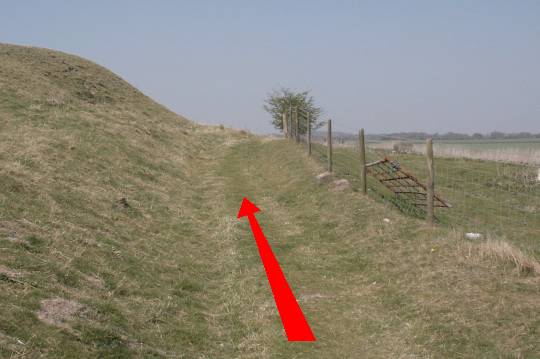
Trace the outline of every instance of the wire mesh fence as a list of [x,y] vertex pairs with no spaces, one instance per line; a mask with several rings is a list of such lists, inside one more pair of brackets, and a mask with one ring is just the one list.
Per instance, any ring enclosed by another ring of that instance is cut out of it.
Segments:
[[[460,228],[468,232],[479,233],[493,237],[504,237],[532,243],[540,239],[540,183],[538,179],[538,166],[532,163],[515,163],[504,161],[481,160],[462,157],[446,157],[438,156],[435,152],[435,187],[437,192],[450,204],[452,208],[437,208],[435,214],[439,223]],[[427,178],[427,169],[424,156],[418,153],[392,150],[373,149],[369,152],[376,154],[380,157],[389,156],[412,172],[420,178]]]
[[[439,224],[456,228],[465,232],[472,232],[495,238],[505,238],[519,242],[533,251],[536,256],[540,258],[540,252],[537,245],[540,238],[540,157],[534,156],[517,158],[514,153],[506,156],[499,150],[496,158],[489,155],[482,159],[480,151],[474,156],[467,156],[467,151],[441,146],[435,140],[434,149],[434,173],[435,195],[450,206],[435,206],[435,220]],[[336,177],[348,179],[353,189],[359,191],[362,183],[360,173],[359,138],[353,129],[341,127],[332,122],[333,129],[329,135],[325,127],[310,134],[308,128],[309,122],[305,115],[299,114],[297,118],[290,118],[290,137],[307,148],[311,147],[311,156],[329,169],[329,155],[331,159],[331,168]],[[428,179],[428,169],[424,144],[404,138],[395,138],[390,141],[367,141],[365,150],[366,162],[370,163],[387,159],[401,170],[411,174],[421,183],[425,185]],[[420,218],[426,218],[426,207],[418,204],[427,199],[425,194],[415,194],[415,200],[411,200],[411,196],[397,194],[384,185],[372,173],[366,178],[369,195],[379,200],[391,203],[408,215]],[[303,120],[304,126],[300,126]]]

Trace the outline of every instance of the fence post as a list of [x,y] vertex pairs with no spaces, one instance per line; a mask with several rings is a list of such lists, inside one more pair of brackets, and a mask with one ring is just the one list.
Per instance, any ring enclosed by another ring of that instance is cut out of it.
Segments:
[[426,141],[426,152],[428,172],[427,191],[427,223],[431,226],[434,222],[434,173],[433,150],[433,142],[431,138]]
[[332,154],[332,134],[331,123],[331,119],[328,119],[327,124],[327,148],[328,168],[328,172],[332,172],[333,171]]
[[287,121],[288,127],[288,137],[291,138],[292,138],[293,133],[292,120],[292,107],[290,104],[289,109],[288,123]]
[[367,194],[366,168],[366,163],[365,144],[364,129],[362,128],[359,132],[359,138],[360,160],[360,173],[361,189],[363,194]]
[[282,115],[282,124],[284,136],[286,138],[288,138],[288,130],[287,117],[285,111]]
[[295,139],[297,143],[300,141],[299,125],[298,112],[298,107],[295,107],[295,118],[296,134]]
[[307,142],[308,154],[310,157],[312,152],[311,145],[311,127],[310,118],[310,114],[308,111],[306,118],[307,119],[306,123],[307,137]]

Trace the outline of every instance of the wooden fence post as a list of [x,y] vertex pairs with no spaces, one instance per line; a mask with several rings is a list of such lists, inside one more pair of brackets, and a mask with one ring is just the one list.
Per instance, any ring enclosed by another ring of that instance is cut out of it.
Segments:
[[307,142],[308,154],[310,157],[312,153],[311,144],[311,127],[310,118],[310,114],[308,111],[306,118],[306,122],[307,138]]
[[327,124],[327,148],[328,168],[328,172],[332,172],[333,171],[332,152],[332,138],[331,119],[328,119]]
[[360,173],[361,189],[363,194],[367,194],[366,168],[366,161],[365,144],[364,129],[362,128],[359,132],[359,139],[360,161]]
[[300,141],[299,124],[298,113],[298,109],[299,108],[295,107],[295,118],[296,134],[295,139],[297,143]]
[[284,136],[286,138],[288,138],[288,130],[287,117],[285,111],[282,115],[282,124]]
[[427,223],[432,226],[434,222],[434,172],[433,149],[433,142],[431,138],[426,141],[426,152],[428,172],[427,189]]
[[292,120],[292,106],[289,106],[289,110],[288,123],[288,137],[291,138],[292,138],[293,133]]

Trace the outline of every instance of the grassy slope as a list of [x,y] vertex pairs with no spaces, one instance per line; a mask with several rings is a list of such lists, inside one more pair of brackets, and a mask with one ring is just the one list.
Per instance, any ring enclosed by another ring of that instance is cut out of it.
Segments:
[[[214,336],[204,314],[212,295],[208,288],[215,281],[219,281],[220,268],[207,241],[217,230],[208,226],[205,179],[206,159],[220,146],[238,136],[225,130],[214,136],[212,130],[196,126],[155,103],[110,72],[83,59],[47,50],[0,45],[0,263],[3,269],[0,285],[0,303],[2,310],[0,324],[0,357],[12,352],[43,352],[52,357],[94,356],[98,353],[126,353],[132,351],[154,353],[195,353],[208,349]],[[42,300],[56,297],[72,299],[85,305],[87,310],[65,330],[42,323],[35,317]],[[118,201],[126,197],[129,209]]]
[[[468,244],[443,228],[432,230],[386,206],[356,193],[337,193],[313,183],[312,176],[321,170],[294,145],[280,141],[267,141],[226,130],[196,126],[161,107],[106,70],[81,59],[56,52],[0,45],[0,309],[0,356],[44,354],[49,357],[143,356],[200,358],[385,357],[462,357],[533,356],[539,352],[538,278],[516,275],[514,269],[470,255]],[[319,340],[315,343],[287,343],[247,223],[234,218],[243,195],[253,200],[263,211],[257,216]],[[65,321],[50,325],[37,318],[44,299],[63,298],[83,304],[83,308]],[[117,201],[127,197],[128,209]],[[381,220],[391,218],[390,226]]]

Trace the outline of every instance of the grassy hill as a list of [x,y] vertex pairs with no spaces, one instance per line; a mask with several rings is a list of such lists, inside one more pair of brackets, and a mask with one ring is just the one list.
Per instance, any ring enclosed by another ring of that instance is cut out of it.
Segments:
[[[198,126],[160,106],[104,68],[77,57],[48,50],[0,44],[0,309],[0,357],[142,357],[215,358],[498,357],[534,357],[540,353],[539,281],[536,275],[516,271],[515,265],[482,255],[483,245],[464,241],[462,235],[441,227],[428,228],[391,207],[354,192],[338,192],[315,183],[312,177],[322,169],[293,143],[269,140],[226,129]],[[257,216],[317,338],[316,343],[287,343],[248,224],[235,218],[242,196],[248,196],[262,211]]]

